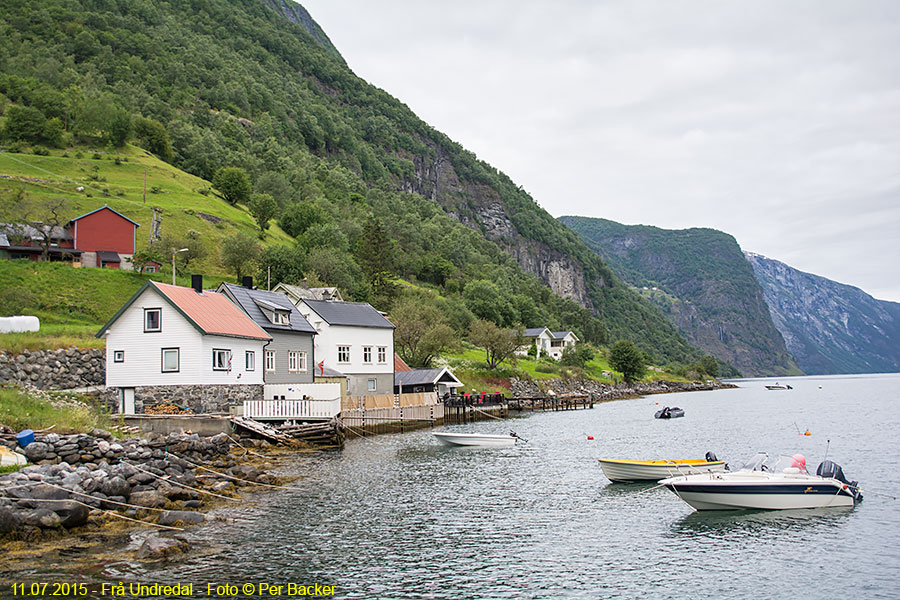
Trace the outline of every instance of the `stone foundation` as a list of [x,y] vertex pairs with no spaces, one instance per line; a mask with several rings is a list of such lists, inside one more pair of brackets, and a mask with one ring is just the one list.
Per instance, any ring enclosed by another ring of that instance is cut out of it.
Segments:
[[11,383],[21,385],[28,385],[41,389],[69,389],[99,385],[103,385],[105,381],[105,351],[99,348],[87,349],[73,348],[65,349],[28,351],[15,355],[0,352],[0,383]]
[[209,385],[155,386],[135,387],[135,413],[143,413],[147,407],[163,404],[171,404],[190,411],[196,414],[205,414],[228,413],[230,407],[242,405],[245,400],[261,400],[264,396],[263,385]]

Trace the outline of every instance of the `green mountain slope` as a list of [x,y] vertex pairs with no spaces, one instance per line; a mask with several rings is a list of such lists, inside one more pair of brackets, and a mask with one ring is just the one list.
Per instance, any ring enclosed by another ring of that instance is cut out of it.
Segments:
[[668,230],[647,226],[629,226],[606,220],[580,217],[561,217],[560,221],[578,233],[590,247],[603,257],[618,275],[633,285],[645,289],[646,296],[653,300],[692,343],[735,367],[746,376],[798,374],[799,369],[787,350],[782,336],[775,327],[752,269],[734,238],[722,232],[709,229]]
[[[380,302],[377,291],[357,283],[366,272],[367,252],[359,247],[365,225],[377,216],[397,251],[392,264],[379,265],[395,275],[433,281],[453,296],[475,278],[499,283],[502,304],[512,307],[497,320],[544,324],[537,319],[576,329],[589,339],[628,337],[635,340],[659,362],[691,359],[699,355],[656,309],[620,282],[602,261],[510,179],[416,117],[404,104],[354,75],[317,25],[301,8],[279,0],[199,0],[164,4],[148,0],[7,0],[0,7],[0,107],[10,102],[38,108],[48,120],[57,119],[71,136],[91,137],[91,115],[111,106],[163,123],[172,145],[174,166],[209,181],[219,167],[233,165],[247,170],[256,190],[273,194],[283,213],[299,207],[319,216],[314,236],[302,228],[288,232],[298,237],[296,268],[278,270],[294,276],[307,269],[354,289],[354,296]],[[478,234],[476,242],[443,219],[445,213]],[[572,304],[547,295],[521,272],[525,271]]]

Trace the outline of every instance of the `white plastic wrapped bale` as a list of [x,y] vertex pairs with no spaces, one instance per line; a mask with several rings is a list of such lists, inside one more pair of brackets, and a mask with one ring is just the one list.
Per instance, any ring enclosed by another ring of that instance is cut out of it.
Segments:
[[39,331],[40,327],[40,323],[38,318],[34,316],[13,316],[9,317],[0,317],[0,333],[13,333],[33,331]]

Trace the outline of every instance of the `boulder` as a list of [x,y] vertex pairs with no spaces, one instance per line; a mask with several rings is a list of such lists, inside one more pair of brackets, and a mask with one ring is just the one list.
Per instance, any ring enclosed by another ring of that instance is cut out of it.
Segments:
[[167,501],[163,495],[155,491],[144,491],[140,492],[136,492],[131,494],[129,502],[132,504],[143,507],[152,508],[158,508],[164,506]]
[[171,526],[179,521],[185,524],[200,523],[206,519],[203,514],[199,512],[189,511],[163,511],[158,518],[158,524],[162,525]]
[[117,476],[104,480],[101,486],[101,491],[107,496],[120,496],[127,497],[131,492],[131,487],[126,480]]
[[38,484],[30,487],[31,498],[51,500],[63,500],[71,498],[69,492],[46,484]]
[[6,507],[0,507],[0,535],[10,532],[17,528],[20,523],[20,519],[16,512]]
[[44,459],[51,448],[48,444],[41,442],[32,442],[22,450],[30,462],[36,462]]
[[84,525],[87,521],[90,512],[89,508],[80,503],[69,500],[63,500],[58,502],[48,503],[47,508],[57,514],[63,527],[70,528]]
[[176,537],[169,537],[153,536],[146,539],[137,552],[137,559],[158,560],[163,559],[186,552],[191,548],[186,540]]
[[45,508],[41,508],[31,511],[25,512],[22,519],[25,524],[45,528],[56,528],[60,527],[62,523],[61,518],[53,511]]

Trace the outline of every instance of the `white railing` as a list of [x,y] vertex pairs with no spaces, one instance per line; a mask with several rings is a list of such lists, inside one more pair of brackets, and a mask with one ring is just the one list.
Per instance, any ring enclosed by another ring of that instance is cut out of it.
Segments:
[[243,403],[243,416],[251,418],[286,419],[308,418],[325,419],[331,418],[339,414],[341,410],[341,402],[340,397],[332,400],[248,400]]

